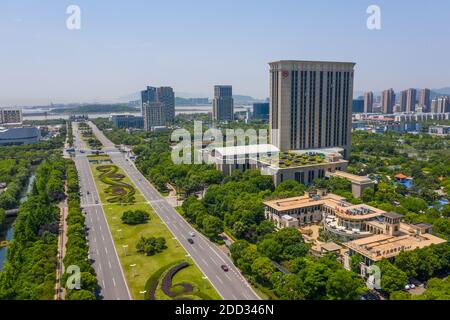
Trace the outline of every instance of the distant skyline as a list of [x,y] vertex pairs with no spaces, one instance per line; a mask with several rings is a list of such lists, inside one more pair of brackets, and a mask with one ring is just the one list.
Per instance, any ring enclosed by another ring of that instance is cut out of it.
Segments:
[[[30,0],[3,0],[0,4],[0,62],[0,107],[75,102],[111,102],[144,89],[147,85],[172,87],[178,92],[212,96],[214,85],[231,84],[235,94],[242,94],[264,99],[269,96],[269,62],[279,60],[318,60],[355,62],[355,92],[373,91],[379,92],[392,87],[396,91],[412,88],[435,88],[450,87],[450,42],[445,40],[450,32],[450,2],[446,0],[424,1],[420,0],[349,0],[343,1],[325,0],[305,1],[293,0],[234,0],[224,1],[206,0],[130,1],[44,0],[39,2]],[[366,28],[367,6],[377,4],[381,9],[381,31],[371,31]],[[81,30],[69,31],[66,27],[68,5],[78,5],[81,9]]]

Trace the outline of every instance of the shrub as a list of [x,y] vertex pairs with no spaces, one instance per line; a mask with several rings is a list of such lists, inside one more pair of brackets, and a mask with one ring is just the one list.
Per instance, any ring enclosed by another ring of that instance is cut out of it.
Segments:
[[141,210],[131,211],[131,210],[123,213],[122,220],[123,223],[131,225],[134,225],[146,223],[149,219],[150,215],[146,212]]
[[162,237],[148,237],[150,238],[141,237],[136,246],[136,248],[139,253],[143,253],[147,255],[147,256],[151,256],[161,252],[165,249],[167,248],[165,239]]

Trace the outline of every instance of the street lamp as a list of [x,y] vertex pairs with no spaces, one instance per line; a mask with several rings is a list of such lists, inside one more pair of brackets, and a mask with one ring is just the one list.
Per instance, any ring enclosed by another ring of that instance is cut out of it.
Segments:
[[131,264],[130,266],[132,269],[132,276],[135,277],[136,277],[137,273],[136,275],[136,264]]
[[145,295],[147,291],[145,289],[144,291],[140,291],[140,295],[141,293],[142,295],[143,300],[145,300]]

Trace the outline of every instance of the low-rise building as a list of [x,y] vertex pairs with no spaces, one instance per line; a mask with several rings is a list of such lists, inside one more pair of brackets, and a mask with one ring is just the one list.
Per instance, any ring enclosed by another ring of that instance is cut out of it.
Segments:
[[138,116],[130,114],[114,114],[110,116],[110,120],[115,127],[122,129],[127,129],[131,128],[136,129],[143,129],[144,127],[144,120],[143,116]]
[[40,130],[38,128],[34,127],[7,128],[0,128],[0,145],[4,145],[31,144],[39,142],[41,138]]
[[436,126],[431,126],[429,129],[429,133],[430,135],[439,136],[445,136],[450,135],[450,126],[438,125]]
[[367,275],[367,268],[383,259],[391,260],[404,251],[409,251],[443,243],[447,241],[431,234],[432,228],[430,225],[422,223],[416,224],[408,224],[401,222],[402,216],[396,214],[392,218],[389,214],[385,214],[385,219],[380,223],[380,227],[373,229],[378,232],[368,237],[354,240],[343,244],[348,250],[346,259],[350,259],[351,256],[358,254],[362,257],[361,270],[362,275]]

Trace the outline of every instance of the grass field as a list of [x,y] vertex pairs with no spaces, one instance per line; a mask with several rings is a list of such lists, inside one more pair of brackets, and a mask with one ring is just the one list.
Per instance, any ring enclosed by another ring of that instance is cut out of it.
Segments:
[[[120,205],[122,204],[108,204],[106,201],[107,195],[104,191],[108,186],[100,181],[99,177],[100,172],[96,170],[97,165],[90,165],[100,194],[100,196],[107,219],[126,278],[129,288],[134,299],[139,300],[143,299],[143,295],[139,293],[144,290],[145,285],[150,276],[161,267],[178,260],[184,260],[191,264],[188,268],[182,270],[175,275],[173,283],[186,282],[193,284],[195,288],[214,299],[221,299],[208,280],[204,280],[201,272],[194,264],[190,258],[186,257],[186,253],[183,248],[170,232],[165,225],[153,211],[140,192],[136,190],[135,204]],[[145,236],[164,237],[168,248],[161,253],[151,256],[147,256],[137,253],[136,248],[136,244],[141,236]],[[150,215],[150,219],[148,223],[135,226],[130,226],[122,223],[121,218],[124,211],[131,210],[138,210],[138,209],[147,211]],[[171,299],[163,294],[159,285],[155,296],[160,299]],[[127,176],[123,182],[133,185]],[[136,264],[134,276],[131,265]],[[118,173],[124,174],[123,170],[119,169]],[[128,246],[127,250],[123,246]],[[127,254],[125,257],[125,249]]]

